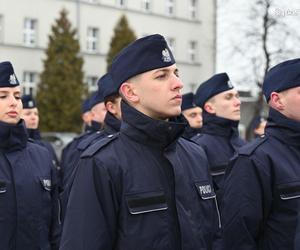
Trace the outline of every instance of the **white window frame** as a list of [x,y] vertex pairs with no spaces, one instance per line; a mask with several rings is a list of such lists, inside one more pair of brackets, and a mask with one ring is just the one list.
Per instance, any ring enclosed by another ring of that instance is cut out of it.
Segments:
[[97,85],[98,79],[98,77],[93,75],[89,75],[88,77],[87,75],[86,81],[89,93],[90,92],[97,91],[98,87]]
[[116,0],[116,4],[118,7],[125,8],[127,4],[127,1],[125,0]]
[[166,7],[165,5],[166,9],[166,14],[169,16],[174,16],[175,14],[175,0],[164,0],[166,1],[165,3]]
[[98,52],[99,48],[99,28],[95,27],[88,27],[87,31],[86,46],[87,51],[91,53],[95,53]]
[[38,74],[36,72],[30,71],[24,71],[23,74],[23,79],[22,83],[23,87],[23,94],[29,94],[33,96],[35,96],[37,91]]
[[152,3],[151,0],[142,0],[141,4],[142,2],[142,10],[146,12],[150,12],[151,10]]
[[189,18],[193,20],[197,19],[198,15],[198,0],[189,0],[189,5],[188,9],[189,13]]
[[166,39],[169,47],[171,50],[173,54],[175,54],[176,46],[176,42],[175,38],[171,37],[167,37]]
[[188,42],[188,61],[193,63],[197,61],[197,49],[198,45],[197,41],[193,40],[192,40]]
[[23,28],[23,44],[26,46],[33,47],[37,45],[37,20],[32,18],[26,18],[24,19]]

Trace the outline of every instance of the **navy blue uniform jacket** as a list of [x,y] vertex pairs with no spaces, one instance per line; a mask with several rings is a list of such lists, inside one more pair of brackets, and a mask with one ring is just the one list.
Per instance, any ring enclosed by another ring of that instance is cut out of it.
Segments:
[[70,195],[64,226],[62,240],[60,249],[65,250],[69,249],[78,250],[110,250],[114,249],[123,250],[179,250],[203,250],[211,249],[214,233],[218,224],[215,197],[208,171],[208,164],[204,153],[196,144],[179,137],[184,129],[184,123],[153,120],[126,104],[122,101],[122,113],[123,121],[120,133],[116,135],[110,135],[87,149],[82,155]]
[[223,227],[223,243],[224,249],[229,250],[259,249],[262,250],[296,250],[300,249],[300,132],[300,123],[289,119],[271,108],[265,133],[267,134],[255,140],[241,149],[239,154],[230,167],[226,176],[224,192]]
[[58,216],[58,194],[55,171],[49,152],[45,148],[27,141],[26,129],[21,121],[18,125],[13,125],[0,122],[0,250],[51,250],[58,249],[60,228]]
[[209,164],[211,174],[213,178],[215,190],[222,189],[225,171],[228,165],[230,160],[238,149],[246,142],[240,138],[237,130],[238,122],[223,118],[212,115],[206,112],[203,112],[203,116],[204,122],[203,126],[201,130],[201,134],[196,135],[191,139],[203,148],[207,156]]

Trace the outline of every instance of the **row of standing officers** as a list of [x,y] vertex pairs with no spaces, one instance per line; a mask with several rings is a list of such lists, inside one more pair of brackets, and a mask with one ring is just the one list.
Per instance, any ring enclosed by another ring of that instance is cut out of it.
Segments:
[[[14,250],[57,249],[68,250],[119,249],[130,250],[141,249],[145,250],[252,249],[300,249],[299,205],[300,193],[300,173],[299,169],[300,155],[300,59],[289,60],[279,64],[269,70],[263,84],[263,91],[270,108],[265,134],[246,144],[239,136],[237,128],[240,118],[240,102],[238,94],[226,73],[216,74],[201,85],[195,94],[184,95],[184,103],[180,91],[183,87],[174,58],[164,38],[159,35],[150,35],[135,41],[125,48],[116,56],[108,73],[99,79],[99,91],[89,99],[93,119],[87,125],[86,132],[74,139],[64,150],[59,168],[51,149],[29,130],[25,129],[24,122],[20,117],[22,106],[19,83],[9,62],[0,63],[0,167],[0,249]],[[24,108],[34,108],[29,103],[35,101],[23,99]],[[106,108],[106,115],[101,115]]]

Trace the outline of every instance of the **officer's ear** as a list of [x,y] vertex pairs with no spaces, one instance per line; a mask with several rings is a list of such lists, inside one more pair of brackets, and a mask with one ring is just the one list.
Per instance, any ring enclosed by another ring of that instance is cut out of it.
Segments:
[[216,112],[215,108],[213,104],[213,102],[209,101],[207,101],[204,105],[203,109],[208,113],[213,114],[217,113]]
[[270,98],[269,105],[273,108],[279,111],[285,110],[284,109],[285,105],[284,104],[284,95],[282,93],[272,92],[270,96]]
[[135,87],[136,87],[134,83],[126,81],[120,87],[120,91],[123,99],[124,97],[125,99],[125,100],[131,103],[138,103],[139,101],[139,97],[136,93]]

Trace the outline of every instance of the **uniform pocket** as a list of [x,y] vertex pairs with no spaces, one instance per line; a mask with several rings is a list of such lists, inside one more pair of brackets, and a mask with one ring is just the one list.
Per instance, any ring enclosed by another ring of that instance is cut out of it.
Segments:
[[214,165],[210,167],[210,172],[212,176],[217,176],[226,174],[225,173],[225,171],[228,165],[228,163],[221,163],[223,164]]
[[0,194],[5,193],[6,193],[7,189],[7,186],[5,181],[0,180]]
[[130,214],[134,215],[153,212],[165,210],[169,209],[168,208],[166,197],[165,193],[162,191],[153,191],[151,192],[146,192],[131,194],[127,194],[125,197],[126,201]]
[[294,183],[290,183],[278,185],[278,189],[281,200],[288,200],[300,198],[300,182],[292,182]]

